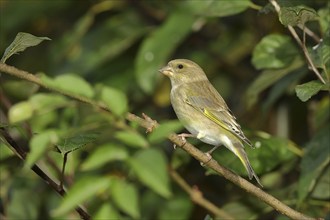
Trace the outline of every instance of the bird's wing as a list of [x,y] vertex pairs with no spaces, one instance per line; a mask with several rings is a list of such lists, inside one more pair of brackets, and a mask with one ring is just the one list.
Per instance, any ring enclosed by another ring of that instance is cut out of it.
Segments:
[[[232,114],[230,110],[225,103],[221,96],[215,91],[217,93],[212,97],[217,100],[213,101],[211,98],[201,95],[203,94],[192,96],[188,96],[185,101],[186,103],[190,105],[203,114],[208,118],[223,128],[229,131],[234,134],[247,144],[250,146],[252,146],[250,141],[246,137],[242,131],[240,125],[236,122],[236,118]],[[224,103],[222,107],[220,103]]]

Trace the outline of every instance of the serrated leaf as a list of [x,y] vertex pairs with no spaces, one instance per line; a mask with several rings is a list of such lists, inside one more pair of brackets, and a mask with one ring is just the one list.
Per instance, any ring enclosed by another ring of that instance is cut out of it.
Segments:
[[33,114],[33,108],[30,102],[24,101],[25,102],[21,102],[17,103],[10,108],[8,114],[10,124],[11,123],[16,123],[29,119]]
[[256,102],[259,94],[264,90],[270,86],[275,83],[283,77],[288,74],[295,70],[296,70],[304,65],[304,63],[301,59],[297,58],[287,67],[282,69],[270,70],[266,70],[262,72],[258,78],[254,80],[254,81],[249,87],[246,93],[247,98],[246,99],[248,108],[252,107]]
[[19,32],[16,36],[13,42],[6,48],[5,53],[4,52],[2,59],[1,57],[1,62],[5,63],[7,59],[13,55],[23,51],[27,48],[30,47],[35,46],[41,43],[42,41],[47,40],[51,40],[50,38],[46,37],[37,37],[31,34],[22,32]]
[[84,161],[81,167],[82,170],[87,170],[96,169],[111,161],[124,160],[128,158],[128,153],[126,149],[122,146],[110,143],[109,143],[97,147],[95,151],[88,157],[86,161]]
[[180,1],[180,6],[184,8],[187,11],[194,14],[207,17],[223,17],[233,15],[242,12],[251,6],[253,4],[248,0],[238,0],[240,1],[224,0],[220,1],[216,0],[212,0],[196,1],[187,0],[185,1]]
[[60,205],[56,209],[52,211],[52,215],[55,216],[59,216],[64,214],[75,208],[77,206],[85,202],[89,199],[94,196],[98,193],[101,193],[105,191],[110,184],[110,182],[109,178],[105,177],[87,176],[89,177],[84,177],[80,179],[76,182],[74,184],[63,199]]
[[25,168],[29,168],[41,158],[45,152],[58,141],[58,137],[55,131],[51,130],[47,130],[35,135],[31,138],[29,146],[30,146],[30,151],[27,156],[25,164]]
[[103,87],[101,91],[101,99],[110,109],[113,113],[119,116],[121,116],[128,111],[128,102],[126,94],[119,90],[114,88],[108,87]]
[[121,141],[125,144],[132,147],[147,148],[149,144],[148,143],[146,139],[140,134],[134,131],[119,131],[114,134],[114,137]]
[[301,162],[301,171],[299,180],[298,185],[298,199],[299,203],[303,202],[303,201],[311,190],[313,189],[316,183],[317,178],[318,178],[322,171],[330,162],[329,147],[330,143],[329,138],[329,123],[325,127],[317,133],[315,135],[312,139],[307,145],[304,155]]
[[57,145],[56,145],[59,151],[63,154],[76,150],[86,145],[95,141],[98,136],[99,135],[94,133],[91,133],[87,134],[78,134],[78,135],[62,139]]
[[159,126],[151,132],[148,138],[151,143],[157,143],[167,138],[169,134],[177,132],[183,129],[183,125],[182,124],[179,120],[173,120],[169,121],[161,122]]
[[281,23],[285,26],[289,26],[304,25],[307,21],[316,20],[318,16],[315,10],[312,8],[305,6],[295,6],[291,7],[281,7],[279,15],[279,19]]
[[165,157],[163,153],[157,150],[153,149],[148,149],[144,150],[141,150],[135,154],[133,158],[129,161],[132,169],[137,176],[140,181],[147,186],[163,197],[167,198],[171,196],[169,179],[167,169],[166,167],[167,165]]
[[190,14],[184,13],[181,11],[175,11],[171,13],[162,26],[161,26],[150,34],[143,42],[139,50],[137,57],[135,61],[135,74],[138,83],[144,92],[151,94],[157,84],[156,82],[159,76],[158,70],[167,62],[170,55],[177,47],[182,40],[192,31],[192,26],[195,20],[194,16]]
[[110,189],[113,201],[119,208],[121,210],[130,216],[134,219],[139,219],[140,217],[140,211],[138,206],[139,202],[139,196],[138,191],[135,185],[127,182],[121,179],[114,179],[112,182]]
[[292,42],[291,38],[285,35],[272,34],[265,37],[258,43],[253,52],[252,57],[252,62],[256,69],[275,68],[282,68],[287,66],[292,63],[294,58],[299,55],[298,50]]
[[53,79],[50,78],[44,75],[40,78],[47,86],[61,90],[77,95],[86,96],[84,97],[92,98],[94,95],[94,91],[90,84],[84,79],[77,75],[69,73],[67,73],[59,76]]
[[314,81],[310,81],[310,82],[299,85],[298,84],[295,88],[296,93],[298,97],[301,101],[305,102],[310,99],[313,95],[317,94],[324,86],[325,85],[320,82],[321,81],[315,80]]

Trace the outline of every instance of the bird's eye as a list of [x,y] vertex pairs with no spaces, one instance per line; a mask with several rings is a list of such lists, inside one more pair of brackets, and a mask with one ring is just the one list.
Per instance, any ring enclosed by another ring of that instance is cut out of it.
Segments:
[[180,69],[183,69],[183,65],[182,64],[178,64],[178,66],[176,66]]

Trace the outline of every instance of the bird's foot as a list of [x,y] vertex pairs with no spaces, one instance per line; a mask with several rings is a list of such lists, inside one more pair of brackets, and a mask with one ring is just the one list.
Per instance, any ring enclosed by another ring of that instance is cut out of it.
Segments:
[[[186,133],[181,133],[183,134],[178,134],[178,135],[183,142],[185,142],[180,146],[184,146],[185,145],[187,141],[186,138],[189,137],[196,137],[194,135]],[[176,149],[177,145],[175,144],[174,143],[173,148]]]
[[201,161],[201,166],[205,166],[212,158],[212,155],[210,154],[214,153],[212,152],[218,148],[218,146],[213,147],[211,150],[210,150],[206,152],[205,151],[205,155],[209,158],[208,159],[206,163],[202,162]]

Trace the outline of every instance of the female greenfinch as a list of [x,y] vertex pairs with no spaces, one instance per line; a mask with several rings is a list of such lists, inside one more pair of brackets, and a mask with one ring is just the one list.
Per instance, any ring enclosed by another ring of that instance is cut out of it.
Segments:
[[251,147],[251,142],[246,138],[239,125],[224,100],[214,87],[210,83],[201,67],[192,61],[185,59],[177,59],[171,61],[159,71],[170,78],[171,84],[171,92],[170,96],[172,106],[178,118],[184,126],[191,134],[183,134],[179,135],[185,140],[185,137],[195,137],[208,144],[215,146],[212,150],[208,152],[208,156],[219,146],[223,145],[233,152],[240,160],[248,173],[249,179],[255,178],[258,183],[262,186],[258,177],[251,166],[244,148],[243,142]]

